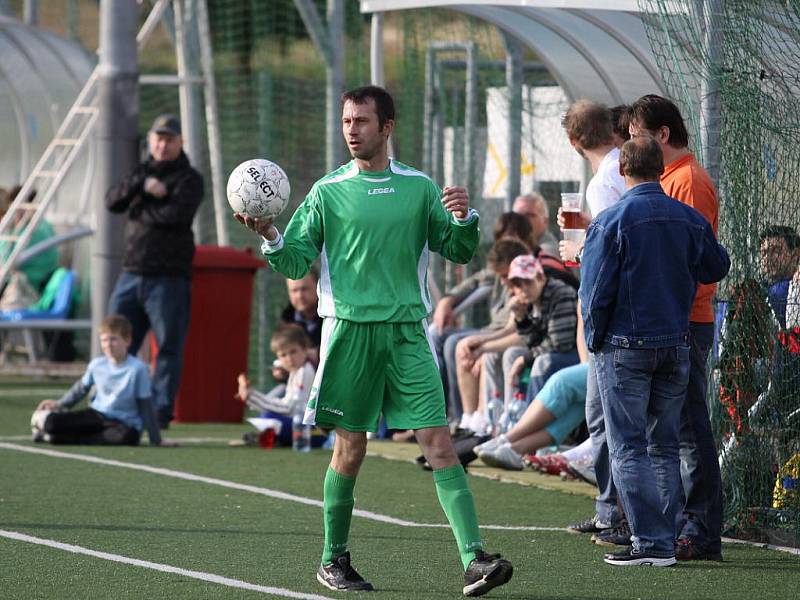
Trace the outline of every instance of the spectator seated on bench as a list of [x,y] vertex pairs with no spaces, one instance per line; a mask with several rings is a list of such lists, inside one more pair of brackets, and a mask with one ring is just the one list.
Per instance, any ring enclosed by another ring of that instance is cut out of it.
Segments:
[[[89,320],[78,320],[70,319],[76,297],[76,276],[74,272],[65,268],[59,268],[53,273],[45,287],[39,301],[27,308],[0,311],[0,332],[12,330],[21,330],[26,352],[31,363],[36,361],[36,344],[33,335],[33,330],[56,331],[79,329],[87,329],[91,327]],[[1,349],[5,350],[8,340],[2,339]]]
[[0,311],[0,321],[18,321],[32,319],[67,319],[71,310],[75,294],[76,277],[74,272],[62,267],[56,270],[51,276],[38,302],[26,309],[19,309],[4,311]]

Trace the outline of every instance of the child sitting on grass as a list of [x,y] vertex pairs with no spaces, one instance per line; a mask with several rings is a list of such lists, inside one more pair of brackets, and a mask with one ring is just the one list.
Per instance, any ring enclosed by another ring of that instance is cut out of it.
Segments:
[[[146,427],[151,445],[166,446],[177,446],[176,442],[161,438],[155,415],[148,367],[141,360],[128,354],[132,330],[130,322],[124,316],[112,315],[103,320],[99,329],[100,341],[103,355],[91,361],[85,373],[60,400],[44,399],[38,406],[32,417],[31,423],[34,441],[58,444],[135,445],[139,443],[142,430]],[[75,405],[89,393],[94,386],[95,393],[88,408],[83,410],[63,411]]]
[[[244,373],[238,376],[238,398],[254,410],[262,411],[260,417],[277,419],[283,424],[275,440],[279,446],[292,446],[292,419],[295,414],[304,413],[316,372],[309,361],[311,342],[301,325],[288,324],[280,327],[273,335],[270,341],[270,347],[280,365],[289,373],[284,396],[263,393],[250,387],[250,383]],[[312,446],[320,446],[319,440],[316,435],[312,437]]]

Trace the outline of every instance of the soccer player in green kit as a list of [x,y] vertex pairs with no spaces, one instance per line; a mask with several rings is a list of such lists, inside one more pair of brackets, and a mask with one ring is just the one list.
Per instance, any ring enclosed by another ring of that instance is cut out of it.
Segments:
[[367,448],[367,432],[376,430],[382,412],[390,429],[411,429],[431,467],[438,497],[455,535],[464,569],[464,595],[479,596],[511,579],[512,564],[499,556],[483,552],[474,500],[463,469],[453,449],[447,423],[442,386],[425,322],[432,307],[426,283],[429,253],[436,252],[456,263],[466,263],[473,257],[479,238],[477,213],[469,207],[469,196],[463,187],[446,187],[443,192],[424,174],[389,158],[387,145],[394,126],[394,105],[391,96],[381,87],[366,86],[343,93],[342,130],[353,160],[316,182],[282,234],[268,221],[237,214],[235,218],[264,238],[262,250],[273,269],[292,279],[301,279],[320,254],[319,312],[323,319],[320,362],[305,414],[305,423],[336,428],[336,441],[324,484],[324,547],[317,580],[332,590],[368,591],[374,588],[351,567],[347,543],[354,501],[353,488]]

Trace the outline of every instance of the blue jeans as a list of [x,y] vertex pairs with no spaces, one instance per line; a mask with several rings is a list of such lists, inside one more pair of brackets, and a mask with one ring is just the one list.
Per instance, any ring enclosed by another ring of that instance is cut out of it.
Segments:
[[572,366],[579,363],[580,359],[575,349],[571,351],[562,353],[556,352],[545,353],[540,355],[535,358],[531,368],[530,377],[526,395],[526,401],[529,405],[537,396],[547,381],[553,374],[561,369]]
[[680,418],[689,379],[690,359],[688,345],[653,349],[627,349],[606,344],[595,354],[598,384],[605,418],[606,432],[614,480],[631,529],[634,548],[665,556],[674,556],[677,513],[680,507],[680,477],[679,444]]
[[152,384],[159,425],[165,427],[173,417],[173,408],[181,377],[184,345],[188,329],[190,312],[190,281],[182,277],[160,276],[146,276],[123,272],[118,279],[109,301],[108,313],[124,315],[132,324],[132,341],[129,351],[133,356],[138,352],[148,330],[152,329],[159,349]]
[[597,482],[598,492],[595,504],[595,512],[599,520],[607,524],[618,525],[622,518],[618,505],[617,490],[613,479],[606,436],[606,429],[599,389],[597,382],[596,360],[594,354],[589,354],[587,383],[585,407],[585,416],[588,430],[592,444],[592,458]]
[[678,527],[679,535],[687,537],[706,547],[711,552],[719,552],[721,548],[721,533],[723,498],[717,450],[711,427],[706,395],[706,364],[714,335],[713,323],[690,323],[690,371],[686,397],[681,416],[680,435],[680,458],[684,500],[683,509],[678,516]]

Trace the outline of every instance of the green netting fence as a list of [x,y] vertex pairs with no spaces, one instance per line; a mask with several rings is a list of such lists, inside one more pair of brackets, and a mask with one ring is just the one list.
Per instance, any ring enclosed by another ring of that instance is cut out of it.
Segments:
[[[719,342],[711,361],[710,400],[719,445],[725,495],[725,527],[728,534],[797,546],[800,539],[800,352],[797,312],[798,296],[791,282],[800,258],[792,240],[800,224],[800,39],[800,3],[793,1],[726,0],[722,2],[674,0],[640,0],[650,41],[664,79],[687,119],[696,154],[703,155],[699,101],[715,89],[700,85],[704,74],[718,82],[720,111],[718,125],[720,216],[720,238],[729,250],[733,262],[731,273],[719,288],[717,303]],[[783,238],[764,240],[764,233],[773,226],[785,227]]]
[[[326,173],[326,143],[325,64],[314,45],[292,0],[239,2],[213,0],[209,5],[222,137],[225,173],[242,161],[257,156],[271,158],[286,170],[292,185],[292,199],[286,212],[279,218],[278,225],[283,227],[314,181]],[[470,40],[477,44],[480,57],[502,57],[502,44],[495,29],[476,20],[456,19],[439,11],[425,11],[421,14],[398,13],[386,18],[385,80],[396,99],[398,118],[393,144],[395,158],[421,168],[424,142],[424,86],[426,49],[431,40]],[[259,274],[259,288],[254,305],[261,317],[261,327],[256,322],[251,340],[251,372],[262,385],[268,384],[271,358],[266,340],[287,301],[283,277],[266,270]],[[369,82],[369,16],[360,14],[358,2],[344,2],[344,88],[349,88]],[[456,64],[444,70],[439,92],[443,100],[437,105],[444,126],[457,127],[464,119],[464,67]],[[482,99],[486,87],[503,81],[503,69],[483,69],[478,76],[478,96]],[[234,223],[231,228],[233,245],[254,245],[253,235]],[[438,264],[439,285],[444,285],[445,266]],[[315,2],[320,16],[325,17],[325,2]],[[349,160],[341,140],[341,162]],[[158,101],[152,103],[154,114],[163,103]],[[142,91],[143,116],[147,103]],[[455,53],[441,57],[459,59]],[[462,273],[447,273],[453,277],[461,277]]]
[[[780,297],[799,261],[797,253],[788,251],[769,257],[766,267],[783,274],[772,294],[762,258],[761,234],[769,225],[799,226],[798,195],[800,160],[798,0],[772,1],[640,0],[647,32],[664,79],[687,120],[694,151],[702,158],[703,125],[698,106],[707,90],[699,83],[706,72],[719,82],[720,120],[711,141],[719,150],[720,235],[734,259],[732,273],[718,291],[719,341],[710,364],[710,402],[721,453],[726,499],[726,531],[732,534],[797,545],[800,522],[798,491],[800,436],[800,332],[793,289],[787,300]],[[208,0],[222,141],[223,171],[227,174],[239,161],[263,156],[283,165],[292,182],[292,204],[277,224],[282,227],[313,182],[325,173],[325,67],[292,0]],[[441,140],[425,139],[431,132],[425,125],[425,62],[431,42],[473,43],[477,51],[477,128],[485,130],[487,89],[505,86],[505,48],[502,34],[488,23],[445,10],[421,9],[387,13],[384,24],[385,82],[397,100],[398,122],[394,139],[394,155],[403,162],[426,169],[425,143],[440,144],[437,159],[454,164],[431,169],[442,184],[458,174],[458,153],[466,112],[465,53],[455,50],[439,53],[439,78],[434,101],[435,115],[444,133]],[[251,340],[250,371],[258,385],[268,386],[271,359],[266,341],[287,300],[283,278],[264,269],[258,276]],[[41,3],[39,16],[42,26],[77,40],[90,52],[97,51],[98,9],[96,1],[73,0],[62,3]],[[359,14],[358,1],[344,1],[344,84],[347,88],[369,81],[369,17]],[[175,73],[175,53],[169,28],[159,28],[139,58],[142,73]],[[151,86],[140,87],[141,131],[145,131],[156,114],[179,111],[176,87]],[[208,194],[197,227],[200,243],[216,243],[212,202]],[[473,197],[487,225],[504,209],[503,200],[481,198],[482,182],[477,180]],[[255,237],[226,216],[232,245],[257,248]],[[523,85],[548,87],[554,83],[540,68],[523,69]],[[527,115],[559,114],[563,107],[557,102],[523,106]],[[433,266],[440,287],[462,274],[440,263]],[[566,181],[540,187],[549,199],[557,199],[559,190],[570,191],[579,183]],[[204,173],[210,173],[207,154],[192,159]],[[478,143],[477,171],[483,174],[484,142]],[[706,21],[718,24],[719,35],[708,37]],[[314,0],[324,22],[326,1]],[[11,1],[12,10],[21,15],[21,1]],[[524,61],[535,66],[536,57],[526,51]],[[484,249],[490,227],[484,224]]]
[[[208,0],[222,146],[223,172],[227,175],[239,162],[256,157],[267,157],[284,167],[293,186],[290,206],[277,222],[283,227],[314,181],[326,173],[325,156],[325,64],[310,37],[292,0]],[[505,47],[499,30],[481,21],[442,9],[389,12],[385,20],[385,85],[396,98],[398,119],[393,142],[393,154],[398,160],[425,169],[425,75],[427,50],[432,42],[473,43],[477,53],[476,114],[479,142],[476,146],[473,204],[480,210],[487,225],[505,208],[502,199],[482,200],[481,193],[486,131],[486,89],[505,85]],[[436,171],[439,184],[463,181],[463,134],[466,105],[466,58],[463,51],[449,50],[438,53],[439,77],[433,104],[441,139],[433,141],[440,166]],[[251,341],[250,371],[258,385],[269,385],[271,355],[266,342],[287,300],[283,278],[265,269],[258,276]],[[96,52],[98,40],[98,5],[90,0],[77,0],[65,3],[48,3],[39,8],[40,25],[77,41],[89,52]],[[369,16],[360,14],[356,0],[344,1],[344,87],[361,85],[369,81]],[[141,74],[176,73],[174,34],[169,25],[172,17],[167,11],[167,26],[157,28],[138,58]],[[141,85],[140,90],[140,131],[145,133],[156,114],[179,111],[178,89],[167,85]],[[206,197],[195,228],[199,243],[217,243],[204,120],[200,129],[202,153],[191,160],[207,176]],[[529,53],[523,57],[532,68],[523,69],[524,86],[554,85],[550,77]],[[226,215],[226,223],[232,246],[258,248],[256,237]],[[464,269],[439,262],[432,265],[437,284],[442,288],[463,276]],[[529,113],[557,113],[561,105],[524,106]],[[483,227],[482,253],[488,249],[491,233],[490,224]],[[327,2],[318,0],[314,2],[324,23]],[[547,191],[555,206],[560,189],[554,187]],[[11,4],[16,15],[22,16],[21,2]],[[141,22],[154,3],[144,2]],[[190,45],[190,52],[198,55],[199,49]],[[342,161],[347,160],[342,141]]]

